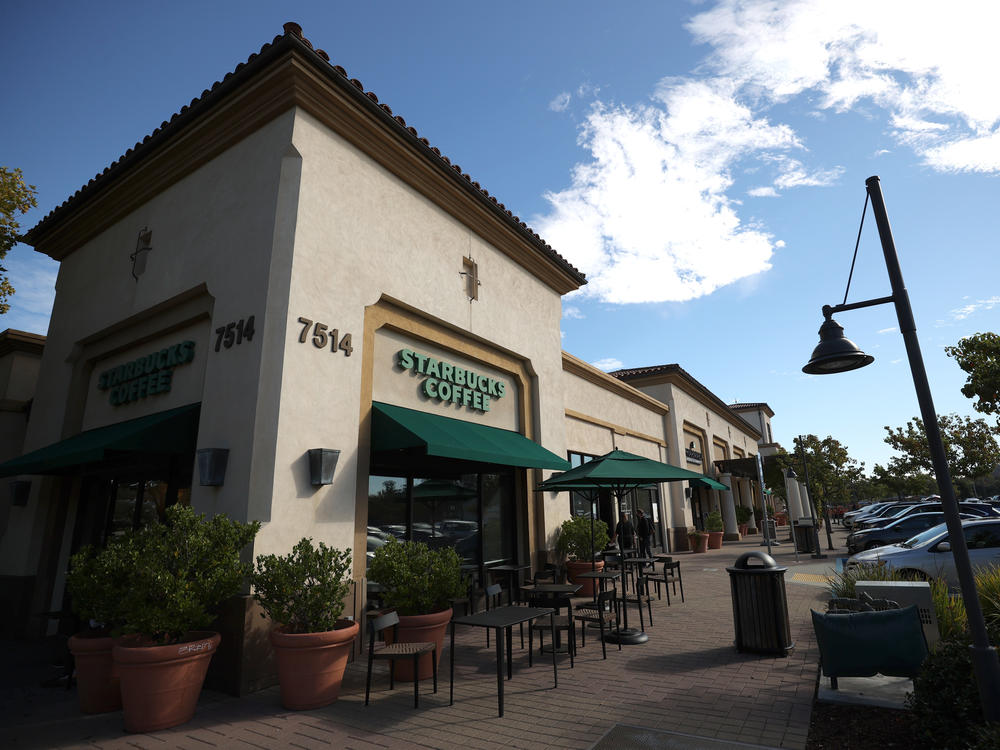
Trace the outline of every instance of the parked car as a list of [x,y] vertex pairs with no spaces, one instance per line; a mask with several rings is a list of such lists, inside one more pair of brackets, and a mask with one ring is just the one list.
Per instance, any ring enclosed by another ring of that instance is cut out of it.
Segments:
[[885,501],[870,504],[856,510],[846,512],[843,517],[842,521],[845,527],[851,528],[855,520],[860,516],[869,514],[893,503],[886,501]]
[[[943,523],[945,518],[942,510],[938,509],[931,512],[923,512],[910,514],[892,521],[882,526],[858,530],[850,534],[847,539],[848,553],[853,554],[862,550],[869,550],[874,548],[905,541],[925,530]],[[962,518],[971,518],[982,517],[970,514],[962,513]]]
[[888,519],[900,511],[919,504],[919,503],[912,501],[897,502],[889,503],[867,514],[861,515],[854,518],[852,528],[871,521],[877,521],[881,519]]
[[[903,542],[857,553],[849,558],[847,564],[848,569],[864,564],[883,563],[894,569],[900,570],[916,579],[943,577],[951,588],[958,588],[958,580],[953,556],[946,526],[941,523]],[[1000,564],[1000,518],[964,520],[962,524],[973,570]]]

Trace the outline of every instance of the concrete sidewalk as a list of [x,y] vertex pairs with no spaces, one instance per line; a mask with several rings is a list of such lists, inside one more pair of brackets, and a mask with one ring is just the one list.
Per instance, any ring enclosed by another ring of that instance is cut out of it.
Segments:
[[787,658],[736,653],[728,567],[744,551],[764,550],[756,536],[704,554],[680,553],[686,601],[654,601],[649,643],[610,649],[604,661],[597,637],[589,638],[571,670],[566,656],[559,657],[559,688],[552,687],[551,660],[537,660],[530,670],[515,632],[514,679],[505,683],[505,717],[498,719],[494,649],[487,649],[483,630],[459,629],[456,650],[455,705],[448,706],[448,647],[443,655],[439,693],[432,694],[429,682],[421,685],[420,709],[413,709],[410,685],[401,683],[390,693],[385,668],[377,665],[371,706],[364,707],[365,659],[350,664],[340,699],[333,705],[313,711],[289,712],[281,708],[277,687],[241,698],[204,691],[194,720],[180,727],[146,735],[125,734],[120,713],[88,717],[77,713],[74,691],[37,688],[37,679],[47,676],[43,664],[16,664],[16,644],[10,644],[0,664],[20,684],[7,684],[0,694],[0,747],[202,748],[214,747],[303,748],[582,748],[619,746],[617,736],[644,737],[641,747],[726,747],[736,743],[796,749],[805,746],[817,677],[818,658],[808,608],[821,608],[825,592],[816,582],[837,560],[816,561],[804,554],[796,564],[790,543],[773,548],[775,559],[790,568],[785,577],[794,650]]

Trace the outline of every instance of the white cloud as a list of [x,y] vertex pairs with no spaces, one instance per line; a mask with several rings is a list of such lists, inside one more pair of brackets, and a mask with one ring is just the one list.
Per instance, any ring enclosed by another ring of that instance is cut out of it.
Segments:
[[545,195],[551,206],[550,213],[533,221],[545,238],[589,276],[584,292],[611,303],[681,301],[700,297],[737,280],[769,269],[773,246],[770,234],[742,223],[725,191],[733,184],[728,170],[745,155],[762,150],[800,147],[790,128],[756,117],[724,86],[712,82],[665,79],[659,86],[653,104],[636,107],[594,105],[581,132],[580,143],[589,150],[591,161],[575,166],[571,187]]
[[586,317],[579,308],[571,305],[568,305],[563,308],[562,317],[565,319],[582,319]]
[[10,328],[35,333],[46,334],[55,296],[55,284],[59,268],[59,263],[32,251],[27,245],[19,244],[14,247],[4,260],[4,266],[8,269],[10,281],[17,292],[9,299],[10,311],[0,317],[0,330]]
[[615,358],[604,358],[597,361],[590,363],[595,367],[603,371],[607,372],[620,369],[623,367],[623,363],[619,360]]
[[[795,130],[775,118],[775,106],[794,102],[794,110],[835,124],[838,114],[855,110],[870,119],[882,118],[888,138],[914,151],[925,165],[944,172],[1000,172],[1000,97],[995,95],[994,71],[1000,67],[1000,47],[994,39],[1000,19],[1000,4],[954,0],[944,12],[938,0],[840,0],[720,0],[686,24],[694,43],[711,47],[701,66],[688,76],[663,78],[647,102],[633,105],[597,100],[581,128],[578,142],[588,155],[574,167],[568,187],[548,192],[549,211],[532,221],[552,245],[591,279],[581,292],[609,303],[687,301],[768,270],[777,241],[764,227],[743,217],[741,198],[733,193],[736,175],[753,175],[754,186],[737,188],[754,198],[778,197],[786,191],[835,184],[845,172],[841,165],[816,163]],[[570,99],[568,92],[553,101],[553,108]]]
[[1000,5],[973,0],[954,0],[945,13],[937,0],[901,0],[872,3],[865,0],[842,0],[836,3],[815,0],[775,3],[765,0],[722,0],[714,8],[693,18],[687,27],[698,43],[708,43],[715,48],[707,64],[714,73],[736,82],[741,89],[753,90],[765,102],[783,102],[808,92],[816,95],[820,109],[843,112],[865,101],[888,112],[894,138],[915,150],[933,168],[945,171],[1000,171],[996,138],[1000,115],[1000,98],[995,96],[995,71],[1000,64],[1000,48],[995,41]]
[[571,99],[570,93],[566,92],[562,92],[550,101],[548,106],[550,110],[557,112],[565,111],[569,106]]
[[976,301],[950,311],[951,319],[955,321],[963,320],[982,310],[991,310],[1000,304],[1000,296],[995,296],[990,298]]
[[886,334],[898,332],[898,328],[894,326],[878,330],[876,334]]

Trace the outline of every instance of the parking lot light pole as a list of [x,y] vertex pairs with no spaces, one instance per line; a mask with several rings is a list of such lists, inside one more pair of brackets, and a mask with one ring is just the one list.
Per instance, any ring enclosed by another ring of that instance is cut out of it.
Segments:
[[843,328],[831,318],[834,313],[893,302],[900,330],[903,337],[941,499],[961,592],[963,597],[972,638],[972,659],[984,717],[989,722],[1000,722],[1000,662],[995,648],[990,645],[977,590],[934,406],[916,332],[916,328],[907,292],[903,280],[878,178],[874,176],[866,179],[866,186],[876,220],[892,292],[892,296],[855,303],[845,304],[823,307],[824,322],[820,330],[821,340],[808,364],[801,369],[808,374],[828,374],[847,371],[868,365],[875,360],[843,336]]

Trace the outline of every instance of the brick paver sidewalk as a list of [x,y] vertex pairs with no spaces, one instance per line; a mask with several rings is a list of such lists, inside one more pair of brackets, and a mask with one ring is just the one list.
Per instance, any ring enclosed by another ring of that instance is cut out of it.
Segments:
[[[558,688],[553,688],[551,660],[541,659],[529,670],[515,630],[514,679],[505,683],[505,717],[497,718],[494,650],[486,648],[484,630],[459,628],[454,706],[448,706],[447,646],[443,655],[439,693],[432,695],[429,681],[421,686],[420,709],[413,709],[410,685],[402,682],[390,693],[384,666],[377,669],[372,705],[364,707],[365,659],[350,664],[340,700],[331,706],[303,713],[282,710],[276,687],[241,699],[205,692],[194,720],[184,726],[148,735],[128,735],[122,729],[120,712],[96,717],[82,717],[65,695],[39,698],[37,691],[6,691],[0,723],[0,747],[204,748],[208,747],[311,748],[589,748],[617,723],[780,748],[801,748],[805,745],[816,681],[818,658],[808,610],[823,600],[823,588],[790,580],[786,585],[794,650],[787,658],[736,653],[729,579],[726,569],[742,551],[760,549],[752,538],[706,554],[680,553],[687,602],[655,600],[648,644],[610,648],[604,661],[595,635],[579,653],[572,671],[566,656],[560,656]],[[774,550],[781,565],[791,565],[785,579],[797,578],[790,544]]]

